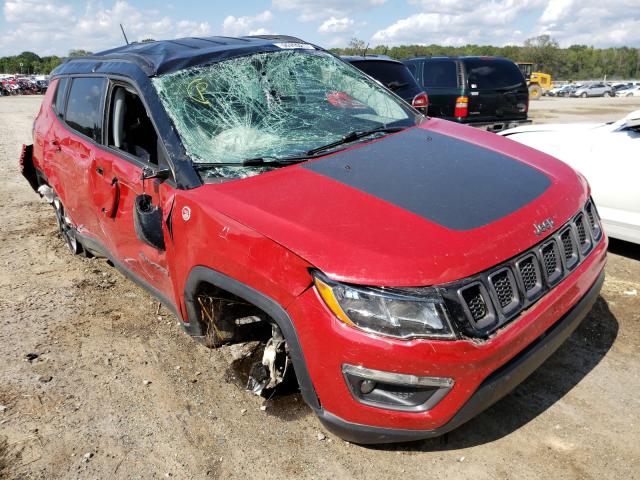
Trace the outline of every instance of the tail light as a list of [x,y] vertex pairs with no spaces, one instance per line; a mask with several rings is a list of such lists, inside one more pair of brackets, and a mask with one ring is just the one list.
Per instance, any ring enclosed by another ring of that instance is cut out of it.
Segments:
[[426,114],[428,109],[428,96],[427,94],[423,92],[415,96],[412,101],[412,106],[420,111],[421,111]]
[[468,113],[468,97],[464,96],[459,96],[461,97],[457,97],[455,105],[454,117],[459,118],[463,118],[467,117]]

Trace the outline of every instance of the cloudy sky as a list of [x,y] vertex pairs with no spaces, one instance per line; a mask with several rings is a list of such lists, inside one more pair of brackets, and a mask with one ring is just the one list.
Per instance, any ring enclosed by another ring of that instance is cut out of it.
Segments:
[[626,45],[640,48],[640,0],[350,0],[250,0],[236,1],[170,0],[165,5],[153,0],[4,0],[2,17],[0,21],[0,55],[9,55],[31,50],[41,55],[54,54],[63,55],[75,47],[95,51],[117,46],[123,43],[118,24],[124,25],[130,40],[175,38],[180,36],[237,35],[276,33],[294,35],[326,47],[345,46],[354,35],[373,45],[393,45],[412,43],[458,45],[470,43],[499,45],[520,44],[527,38],[548,32],[564,46],[578,43],[601,47]]

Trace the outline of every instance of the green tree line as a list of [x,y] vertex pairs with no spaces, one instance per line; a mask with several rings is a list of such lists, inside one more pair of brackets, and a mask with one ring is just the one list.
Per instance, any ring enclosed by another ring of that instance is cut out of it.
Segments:
[[[379,46],[368,50],[363,40],[352,39],[348,47],[331,49],[339,55],[360,55],[366,50],[366,54],[385,54],[397,59],[420,56],[463,55],[478,55],[501,56],[512,60],[534,62],[536,70],[551,74],[555,80],[604,79],[640,79],[640,48],[623,47],[609,48],[599,48],[583,45],[573,45],[567,48],[560,48],[557,42],[547,34],[524,41],[522,46],[509,45],[500,47],[481,45],[468,45],[457,47],[435,45],[405,45],[393,47]],[[51,56],[40,57],[35,53],[27,51],[15,56],[0,57],[0,73],[48,74],[63,61],[65,57]],[[71,50],[68,57],[87,55],[91,53],[84,50]],[[151,38],[143,41],[153,41]]]
[[[49,74],[56,67],[64,61],[66,57],[52,56],[41,57],[32,52],[26,51],[18,55],[12,56],[0,57],[0,73],[11,74]],[[73,57],[89,55],[92,53],[85,50],[71,50],[67,57]]]
[[356,38],[352,39],[348,47],[331,49],[335,53],[341,55],[361,55],[366,48],[366,54],[384,54],[396,59],[400,59],[418,56],[445,56],[468,55],[502,56],[517,62],[533,62],[536,70],[551,74],[554,80],[572,80],[605,79],[640,79],[640,48],[623,47],[611,48],[599,48],[583,45],[573,45],[567,48],[560,48],[556,40],[547,35],[537,37],[526,40],[522,46],[509,45],[500,47],[473,44],[458,47],[435,45],[405,45],[393,47],[381,46],[368,49],[363,41]]

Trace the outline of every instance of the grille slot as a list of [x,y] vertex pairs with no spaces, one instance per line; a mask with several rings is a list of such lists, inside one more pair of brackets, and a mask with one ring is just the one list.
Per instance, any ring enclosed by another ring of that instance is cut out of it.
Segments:
[[578,239],[580,250],[583,255],[590,250],[592,245],[591,238],[587,230],[587,226],[585,224],[585,217],[581,212],[576,218],[574,223],[575,223]]
[[569,271],[576,267],[579,261],[579,258],[573,234],[570,227],[562,231],[559,237],[562,244],[563,249],[564,261],[565,266]]
[[580,215],[576,220],[575,224],[578,232],[578,239],[581,246],[586,244],[587,242],[587,236],[586,232],[582,215]]
[[527,292],[532,290],[535,288],[537,281],[537,277],[534,265],[533,264],[533,259],[531,256],[520,264],[520,273],[523,280],[524,287]]
[[[559,282],[562,277],[563,269],[562,260],[559,245],[554,238],[541,246],[540,250],[539,250],[546,282],[548,286],[552,286]],[[555,237],[559,240],[558,236]]]
[[492,280],[493,285],[497,295],[498,301],[500,305],[503,309],[509,305],[513,301],[514,297],[514,292],[509,279],[506,271],[504,271],[495,276]]
[[543,289],[540,267],[535,256],[531,254],[529,254],[522,259],[516,262],[517,272],[520,277],[524,291],[525,296],[530,300],[535,298],[542,293],[542,287]]
[[482,295],[479,285],[475,285],[465,290],[462,295],[473,318],[477,322],[485,318],[488,313],[487,305]]
[[548,278],[552,276],[557,270],[558,258],[557,260],[556,250],[553,244],[550,243],[543,247],[542,252],[545,269],[546,274]]
[[596,211],[592,201],[590,200],[587,204],[585,209],[589,222],[589,227],[590,225],[592,235],[595,241],[598,241],[600,238],[602,233]]

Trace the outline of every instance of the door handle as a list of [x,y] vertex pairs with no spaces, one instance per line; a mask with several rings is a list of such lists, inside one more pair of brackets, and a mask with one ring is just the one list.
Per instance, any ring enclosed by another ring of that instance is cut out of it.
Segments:
[[102,167],[96,167],[96,173],[97,173],[102,176],[104,173],[104,171]]
[[120,190],[118,180],[114,177],[111,184],[110,191],[111,194],[109,204],[105,207],[101,209],[103,215],[108,218],[114,218],[116,214],[118,207],[120,194]]

